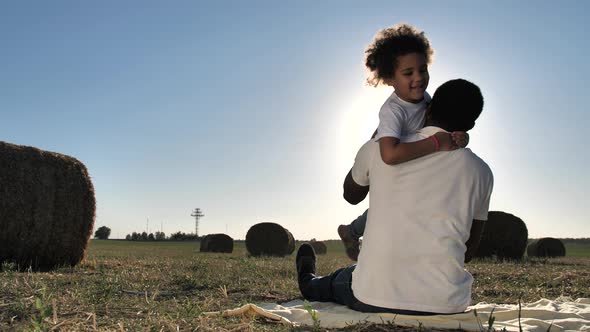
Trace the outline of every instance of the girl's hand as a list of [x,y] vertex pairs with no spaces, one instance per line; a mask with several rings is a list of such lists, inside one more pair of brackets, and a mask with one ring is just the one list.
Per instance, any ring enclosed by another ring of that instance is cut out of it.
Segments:
[[451,136],[454,143],[457,147],[461,148],[465,148],[467,145],[469,141],[469,137],[468,133],[459,131],[451,132]]
[[450,133],[444,132],[437,132],[434,136],[436,137],[439,143],[439,151],[448,151],[457,149],[458,147],[454,142],[452,137]]

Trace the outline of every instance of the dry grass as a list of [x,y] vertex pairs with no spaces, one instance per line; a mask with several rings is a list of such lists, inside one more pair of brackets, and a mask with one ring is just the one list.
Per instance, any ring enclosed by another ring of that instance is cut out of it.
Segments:
[[[268,321],[247,317],[203,317],[202,312],[229,309],[248,303],[284,302],[300,297],[295,280],[294,255],[283,257],[248,257],[243,242],[236,242],[233,254],[198,253],[198,243],[103,241],[91,241],[87,257],[79,267],[64,268],[48,273],[18,272],[8,265],[3,266],[4,271],[0,273],[0,330],[16,330],[69,331],[73,330],[108,331],[310,331],[312,327],[295,329]],[[553,299],[561,296],[590,297],[590,258],[536,259],[518,263],[479,261],[468,264],[468,269],[475,275],[474,302],[517,303],[519,296],[525,302],[535,301],[542,297]],[[339,242],[327,241],[328,254],[318,257],[319,274],[326,274],[349,263]],[[413,331],[417,329],[398,327],[394,325],[359,324],[340,331]]]

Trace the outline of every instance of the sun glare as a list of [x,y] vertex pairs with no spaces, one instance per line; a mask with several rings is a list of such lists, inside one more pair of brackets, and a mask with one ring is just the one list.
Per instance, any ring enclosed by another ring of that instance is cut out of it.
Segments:
[[344,165],[349,168],[352,164],[355,155],[358,150],[371,136],[378,126],[378,114],[380,109],[384,102],[391,93],[390,89],[383,87],[375,88],[365,86],[358,90],[356,96],[348,97],[348,103],[342,108],[341,119],[339,124],[337,136],[340,142],[338,152],[337,159],[342,162],[338,164]]

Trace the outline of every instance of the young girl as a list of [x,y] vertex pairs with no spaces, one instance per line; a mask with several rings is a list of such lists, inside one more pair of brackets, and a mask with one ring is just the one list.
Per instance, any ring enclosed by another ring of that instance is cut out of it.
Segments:
[[[373,137],[379,144],[381,157],[384,163],[391,165],[395,165],[439,151],[447,151],[466,146],[468,139],[467,133],[461,132],[448,133],[441,132],[420,141],[405,143],[400,142],[400,138],[416,131],[423,127],[426,109],[431,98],[426,91],[429,81],[428,65],[431,63],[433,52],[429,42],[424,33],[407,24],[400,24],[379,31],[374,40],[367,48],[365,65],[370,72],[367,82],[373,86],[384,84],[394,88],[393,92],[380,109],[379,116],[379,126]],[[366,221],[367,211],[349,225],[342,225],[338,226],[338,232],[345,246],[347,254],[352,260],[357,260],[360,248],[359,239],[364,232]]]

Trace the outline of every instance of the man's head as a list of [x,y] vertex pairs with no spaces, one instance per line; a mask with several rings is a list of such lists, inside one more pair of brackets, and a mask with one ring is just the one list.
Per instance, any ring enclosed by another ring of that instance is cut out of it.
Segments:
[[478,86],[464,79],[455,79],[446,82],[437,88],[433,96],[426,115],[426,125],[435,125],[450,132],[455,131],[467,131],[473,128],[476,120],[482,112],[483,106],[483,97]]

